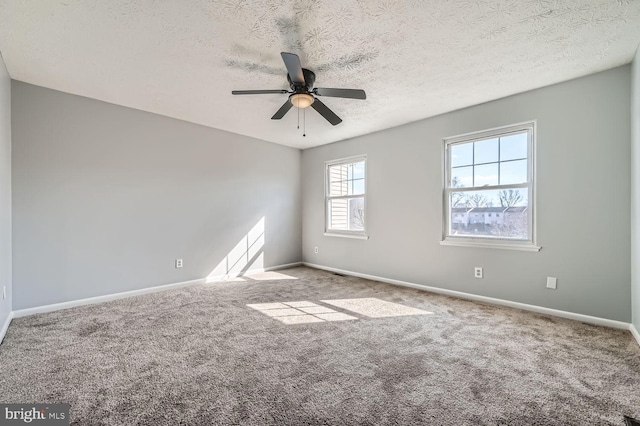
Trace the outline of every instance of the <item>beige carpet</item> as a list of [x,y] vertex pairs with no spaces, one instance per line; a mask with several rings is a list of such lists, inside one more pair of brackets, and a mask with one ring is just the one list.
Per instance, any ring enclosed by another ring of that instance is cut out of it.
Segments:
[[231,282],[208,284],[13,320],[0,351],[0,402],[70,402],[73,425],[479,425],[624,425],[623,414],[640,418],[640,349],[629,332],[457,299],[301,267]]

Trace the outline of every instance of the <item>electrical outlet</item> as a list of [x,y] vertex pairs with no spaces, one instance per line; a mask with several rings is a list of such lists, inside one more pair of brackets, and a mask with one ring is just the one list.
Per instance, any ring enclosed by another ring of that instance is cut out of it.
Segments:
[[183,259],[176,259],[175,262],[175,268],[182,268],[183,266]]
[[474,270],[474,277],[477,278],[483,278],[483,268],[481,267],[475,267]]
[[315,247],[314,248],[314,253],[318,254],[319,250],[317,246]]
[[547,277],[547,282],[546,287],[549,289],[557,289],[557,278],[555,277]]

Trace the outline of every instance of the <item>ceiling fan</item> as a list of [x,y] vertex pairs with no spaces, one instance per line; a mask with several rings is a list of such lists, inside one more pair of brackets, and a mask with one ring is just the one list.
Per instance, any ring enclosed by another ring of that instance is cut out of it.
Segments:
[[288,72],[287,79],[292,91],[283,89],[269,90],[236,90],[232,91],[232,95],[271,94],[290,94],[288,99],[280,108],[271,119],[277,120],[283,118],[286,113],[294,106],[301,109],[306,108],[310,106],[334,126],[342,122],[340,118],[316,97],[320,96],[359,99],[366,99],[366,94],[364,90],[356,89],[322,88],[314,88],[315,78],[315,73],[309,69],[302,68],[298,55],[292,53],[280,52]]

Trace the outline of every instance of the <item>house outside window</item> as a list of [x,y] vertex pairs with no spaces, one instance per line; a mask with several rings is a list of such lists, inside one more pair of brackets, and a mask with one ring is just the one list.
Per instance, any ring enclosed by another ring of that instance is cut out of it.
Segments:
[[[444,139],[444,165],[445,175],[444,198],[443,245],[483,246],[537,251],[541,248],[536,245],[535,234],[535,165],[534,161],[535,147],[535,121],[521,124],[452,137]],[[464,211],[464,218],[457,216]]]
[[366,231],[365,209],[366,205],[366,156],[360,156],[331,161],[326,163],[325,191],[325,235],[359,238],[367,238]]

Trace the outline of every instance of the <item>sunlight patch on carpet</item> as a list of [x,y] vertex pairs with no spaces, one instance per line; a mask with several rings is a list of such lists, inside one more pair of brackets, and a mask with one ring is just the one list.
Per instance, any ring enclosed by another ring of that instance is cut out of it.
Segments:
[[293,276],[277,272],[271,271],[265,272],[255,272],[244,274],[240,273],[237,275],[228,275],[217,277],[208,277],[206,282],[209,283],[236,282],[259,281],[282,280],[297,280],[298,278]]
[[313,307],[317,307],[318,305],[314,303],[307,301],[296,301],[294,302],[285,302],[284,304],[294,308]]
[[268,316],[275,317],[292,316],[304,314],[304,312],[302,312],[294,308],[288,308],[286,309],[279,309],[261,310],[261,312]]
[[302,311],[309,314],[317,314],[332,313],[336,312],[336,311],[330,308],[321,306],[316,306],[318,307],[304,307],[298,308]]
[[287,316],[279,317],[275,318],[285,324],[300,324],[305,323],[324,322],[324,320],[316,317],[312,315],[293,315],[291,316]]
[[287,308],[290,307],[282,303],[262,303],[260,304],[248,304],[247,306],[253,309],[260,310],[262,310],[279,309]]
[[339,312],[334,312],[332,313],[321,313],[314,315],[317,317],[323,319],[327,321],[340,321],[357,319],[357,318],[347,314]]
[[322,302],[346,310],[372,318],[393,317],[400,316],[423,315],[428,315],[434,313],[410,307],[395,303],[382,300],[375,298],[359,298],[356,299],[321,300]]
[[333,321],[357,320],[358,318],[344,313],[338,312],[330,308],[318,305],[308,301],[293,301],[289,302],[264,303],[256,304],[247,304],[246,306],[256,310],[285,324],[296,324]]
[[244,277],[253,280],[261,281],[276,280],[297,280],[297,278],[290,275],[272,271],[265,272],[255,273],[244,275]]

